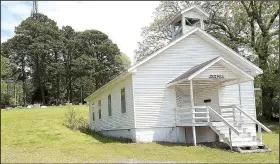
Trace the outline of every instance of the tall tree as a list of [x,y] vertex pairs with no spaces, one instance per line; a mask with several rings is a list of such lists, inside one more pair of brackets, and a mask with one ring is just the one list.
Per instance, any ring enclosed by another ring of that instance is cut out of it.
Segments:
[[36,88],[33,96],[35,101],[41,102],[46,105],[46,100],[47,88],[46,83],[48,82],[47,75],[48,72],[46,72],[48,64],[50,61],[50,54],[54,54],[54,51],[56,47],[56,41],[59,37],[59,33],[58,28],[55,22],[46,16],[42,14],[34,14],[25,20],[16,28],[15,32],[16,36],[22,36],[29,39],[30,43],[27,50],[31,60],[30,65],[33,71],[33,80],[34,78]]
[[62,52],[64,69],[64,73],[63,75],[65,79],[66,91],[66,97],[67,101],[72,102],[73,102],[73,92],[72,81],[74,80],[74,76],[72,70],[73,64],[73,60],[79,55],[77,47],[78,43],[76,38],[77,34],[71,26],[63,26],[61,30],[60,29],[62,44]]
[[12,69],[11,62],[10,64],[9,59],[1,55],[1,79],[5,79],[7,77],[11,75]]
[[8,91],[8,83],[7,85],[6,81],[11,75],[12,71],[12,66],[10,62],[9,63],[9,59],[3,56],[3,50],[1,47],[1,104],[10,104],[11,100],[11,96]]
[[[83,99],[127,68],[130,62],[126,55],[121,55],[118,46],[111,41],[106,34],[96,30],[89,30],[77,32],[70,26],[65,26],[60,29],[57,27],[56,22],[42,14],[34,13],[15,28],[15,36],[7,41],[1,44],[1,55],[7,58],[3,58],[3,74],[7,82],[9,77],[15,82],[19,81],[23,83],[22,87],[23,93],[17,92],[19,88],[18,84],[14,82],[13,91],[14,96],[12,96],[12,88],[11,84],[1,83],[1,90],[4,86],[9,96],[6,96],[7,104],[22,102],[18,99],[23,96],[23,104],[37,102],[45,104],[58,104],[68,102],[74,103],[83,102]],[[10,62],[11,68],[11,73],[4,74],[5,66],[6,59]]]
[[[276,87],[272,84],[267,82],[272,78],[271,75],[271,67],[273,67],[268,64],[272,64],[272,62],[268,63],[268,59],[271,55],[270,49],[273,49],[271,42],[274,40],[279,40],[279,2],[252,1],[248,2],[241,1],[242,4],[247,14],[250,25],[251,36],[249,35],[251,47],[258,57],[259,67],[265,72],[261,76],[262,101],[262,114],[269,119],[272,117],[272,111],[275,106],[273,100],[278,94],[278,92],[274,92]],[[279,106],[277,104],[278,108],[279,110]]]
[[8,42],[3,43],[3,50],[4,54],[3,55],[7,56],[9,59],[15,66],[12,73],[14,75],[12,76],[15,82],[22,82],[23,97],[22,97],[24,105],[26,104],[26,81],[28,77],[29,74],[29,70],[27,70],[27,65],[29,58],[27,54],[28,52],[26,45],[29,45],[30,41],[30,39],[25,37],[21,35],[17,35],[15,36],[7,41]]
[[118,60],[120,61],[118,61],[120,64],[121,62],[124,68],[122,69],[127,69],[131,64],[130,58],[125,54],[121,52],[121,55]]
[[[94,68],[87,70],[92,70],[93,73],[92,76],[95,82],[95,88],[97,89],[113,78],[125,69],[122,67],[122,63],[117,60],[117,57],[120,57],[121,53],[116,44],[112,43],[112,42],[108,37],[107,35],[99,31],[95,30],[86,30],[86,31],[79,33],[78,36],[80,43],[80,50],[82,54],[84,54],[85,55],[80,57],[85,58],[90,58],[93,60],[86,60],[86,61],[91,63],[87,63],[83,65],[89,67],[93,66],[92,67]],[[82,69],[85,70],[87,69]]]

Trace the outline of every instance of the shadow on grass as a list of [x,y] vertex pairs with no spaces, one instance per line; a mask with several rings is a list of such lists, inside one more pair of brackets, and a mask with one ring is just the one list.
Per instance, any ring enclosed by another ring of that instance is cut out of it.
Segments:
[[279,122],[264,122],[264,125],[268,128],[274,133],[280,134],[279,133]]
[[[131,139],[123,138],[117,138],[113,137],[105,136],[97,132],[94,132],[88,128],[86,129],[79,129],[80,132],[90,136],[95,139],[103,143],[132,143],[132,141]],[[205,142],[201,143],[198,143],[197,146],[206,147],[221,150],[227,151],[231,151],[229,146],[227,144],[220,142]],[[155,143],[165,147],[171,147],[186,146],[186,147],[195,146],[191,143],[180,143],[162,142],[155,142]],[[142,144],[146,144],[148,143],[144,143]]]
[[97,132],[93,131],[88,128],[89,129],[81,129],[79,130],[80,132],[90,136],[95,139],[103,143],[132,143],[132,140],[131,139],[123,138],[117,138],[113,137],[105,136]]
[[[204,147],[212,148],[221,150],[230,151],[231,151],[229,146],[227,144],[220,142],[204,142],[202,143],[198,143],[197,146]],[[161,145],[164,146],[170,147],[183,146],[189,147],[191,146],[195,146],[191,143],[178,143],[162,142],[156,142],[156,143]]]
[[[105,136],[99,133],[93,131],[89,129],[85,129],[87,130],[81,130],[79,131],[90,136],[99,141],[103,143],[132,143],[132,141],[131,139],[123,138],[118,138]],[[211,148],[228,151],[231,151],[229,146],[227,144],[220,142],[204,142],[206,143],[201,143],[197,144],[198,146]],[[161,145],[165,147],[169,147],[186,146],[186,147],[195,146],[191,143],[180,143],[162,142],[154,142],[157,144]],[[145,144],[147,144],[146,142]]]
[[[97,132],[95,132],[91,130],[88,128],[84,129],[79,129],[80,132],[90,136],[95,139],[103,143],[132,143],[132,141],[131,139],[123,138],[117,138],[113,137],[105,136]],[[230,151],[230,147],[224,143],[220,142],[204,142],[206,143],[201,143],[197,144],[198,146],[205,147],[213,148],[221,150],[221,149],[224,150]],[[162,142],[154,142],[162,146],[169,147],[185,146],[188,147],[193,146],[193,144],[191,143],[180,143]]]
[[[266,118],[260,117],[258,117],[258,120],[262,123],[274,133],[280,134],[279,133],[279,120],[270,121],[265,119]],[[258,127],[257,126],[256,124],[256,131]],[[266,131],[263,131],[263,128],[262,131],[264,132]]]

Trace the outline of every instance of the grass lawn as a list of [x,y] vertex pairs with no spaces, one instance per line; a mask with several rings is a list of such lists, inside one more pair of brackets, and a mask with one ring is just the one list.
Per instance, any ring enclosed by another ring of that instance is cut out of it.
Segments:
[[[105,139],[99,136],[92,136],[76,131],[71,131],[63,125],[64,114],[66,113],[68,107],[50,107],[46,109],[29,109],[19,110],[1,111],[1,163],[4,162],[42,162],[46,163],[55,162],[131,162],[198,162],[235,163],[239,162],[242,163],[249,162],[260,163],[265,162],[278,163],[279,151],[278,128],[271,134],[263,134],[264,143],[273,151],[269,153],[249,154],[241,154],[204,146],[192,146],[169,144],[165,144],[151,143],[147,144],[135,143],[123,143],[110,139]],[[88,108],[85,106],[76,106],[83,116],[88,117]],[[279,125],[275,124],[276,127]]]

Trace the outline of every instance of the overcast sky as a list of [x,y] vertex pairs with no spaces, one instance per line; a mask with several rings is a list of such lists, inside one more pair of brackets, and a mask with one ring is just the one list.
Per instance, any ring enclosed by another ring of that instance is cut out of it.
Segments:
[[[137,41],[141,41],[141,28],[150,24],[152,20],[152,14],[159,3],[158,1],[139,1],[135,2],[121,1],[123,2],[105,1],[102,2],[86,1],[81,2],[77,1],[60,1],[56,2],[52,1],[47,2],[41,1],[38,4],[39,12],[44,14],[57,22],[60,28],[64,25],[69,25],[78,31],[89,29],[94,29],[99,30],[107,34],[111,40],[119,46],[120,50],[130,57],[133,61],[134,51],[137,47]],[[1,43],[14,36],[14,30],[15,26],[19,25],[22,20],[26,19],[30,15],[32,7],[32,1],[1,1]]]

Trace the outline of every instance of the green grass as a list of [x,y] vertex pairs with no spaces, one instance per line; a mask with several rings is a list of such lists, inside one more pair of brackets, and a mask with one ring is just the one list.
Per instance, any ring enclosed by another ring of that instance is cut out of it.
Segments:
[[[78,131],[72,131],[63,125],[64,114],[68,111],[66,107],[51,107],[46,109],[27,109],[21,110],[1,111],[1,162],[34,162],[43,162],[47,163],[54,162],[113,162],[194,162],[239,163],[251,162],[258,163],[265,162],[278,163],[279,153],[279,144],[278,135],[279,131],[276,131],[271,134],[263,134],[264,143],[273,151],[269,153],[249,154],[241,154],[204,146],[192,146],[169,144],[165,144],[151,143],[147,144],[135,143],[125,143],[110,139],[103,138],[97,135],[92,136]],[[85,106],[76,107],[80,111],[82,115],[88,119],[88,108]]]

